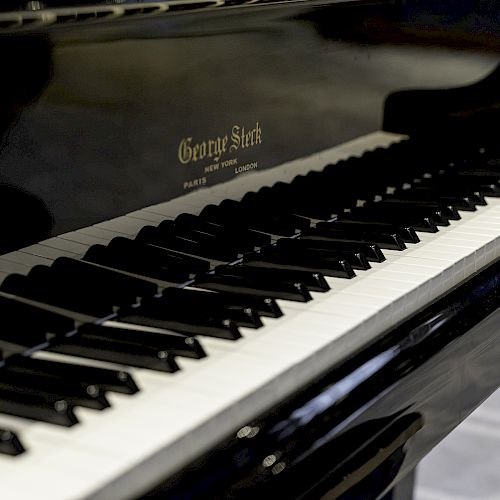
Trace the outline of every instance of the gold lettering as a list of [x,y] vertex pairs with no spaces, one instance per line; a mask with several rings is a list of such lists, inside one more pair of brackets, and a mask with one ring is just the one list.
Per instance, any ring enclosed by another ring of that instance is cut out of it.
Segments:
[[211,157],[214,153],[215,155],[216,140],[210,139],[208,141],[208,156]]
[[241,141],[240,134],[239,136],[240,131],[240,127],[236,125],[232,128],[231,136],[232,144],[229,149],[231,151],[235,151],[239,149]]
[[206,157],[207,151],[207,146],[206,142],[202,142],[200,145],[200,154],[199,158],[202,159],[203,159]]
[[228,137],[226,134],[222,139],[221,143],[220,148],[217,152],[217,154],[218,156],[214,159],[218,162],[223,152],[226,152],[227,145],[228,141]]
[[178,157],[179,161],[183,164],[187,164],[191,161],[192,155],[192,150],[190,146],[192,140],[192,136],[182,140],[179,145],[178,153]]
[[242,149],[251,147],[262,143],[262,132],[258,121],[255,127],[249,130],[243,126],[237,125],[233,125],[230,135],[219,136],[195,143],[193,143],[193,137],[184,138],[180,141],[178,149],[178,158],[180,162],[185,165],[202,160],[206,158],[212,159],[213,162],[219,162],[222,157],[228,150],[232,152]]
[[206,177],[202,177],[195,179],[184,182],[183,185],[184,190],[191,189],[202,186],[206,185],[207,181]]
[[192,149],[192,157],[193,161],[197,161],[199,158],[198,159],[199,148],[199,144],[195,144]]
[[258,168],[258,162],[251,162],[253,163],[248,163],[234,168],[234,174],[238,174],[250,171]]
[[262,133],[261,129],[259,125],[259,121],[258,123],[257,121],[255,129],[256,135],[255,144],[261,144],[262,142],[262,136],[261,138]]
[[216,164],[211,164],[204,167],[204,173],[209,173],[213,172],[218,171],[220,166],[219,163],[214,163]]

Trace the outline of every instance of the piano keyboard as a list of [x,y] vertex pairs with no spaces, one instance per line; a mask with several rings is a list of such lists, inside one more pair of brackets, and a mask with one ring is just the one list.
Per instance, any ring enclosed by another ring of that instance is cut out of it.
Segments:
[[[189,290],[230,290],[250,295],[259,314],[237,306],[228,312],[239,326],[231,329],[226,320],[216,324],[193,321],[192,330],[203,333],[190,338],[182,348],[149,351],[122,347],[108,356],[75,354],[80,347],[91,353],[95,344],[79,344],[78,336],[66,338],[59,348],[31,353],[32,359],[66,363],[90,368],[81,382],[89,397],[71,393],[77,425],[54,425],[43,421],[19,418],[14,411],[0,415],[0,425],[6,453],[0,456],[2,487],[8,498],[92,499],[133,498],[177,470],[287,396],[496,259],[500,254],[500,200],[497,196],[493,170],[469,177],[470,186],[457,182],[459,194],[454,197],[437,188],[448,209],[429,211],[429,203],[408,209],[405,200],[387,215],[382,205],[376,206],[377,219],[371,227],[400,227],[397,237],[381,238],[380,247],[363,241],[346,243],[346,237],[330,255],[340,252],[336,261],[326,259],[320,245],[330,248],[329,222],[287,237],[260,229],[256,235],[268,234],[275,245],[271,250],[242,258],[254,281],[245,275],[243,280],[212,278],[224,270],[187,282]],[[32,275],[39,265],[55,267],[60,256],[72,260],[87,259],[92,245],[115,245],[118,257],[121,247],[113,242],[136,238],[146,225],[156,227],[184,212],[203,216],[206,205],[225,199],[243,200],[246,192],[274,183],[277,178],[290,183],[296,176],[380,146],[386,147],[402,138],[383,134],[374,134],[338,148],[264,172],[258,173],[109,221],[57,237],[0,257],[0,270],[3,282],[0,300],[21,296],[11,289],[12,274]],[[160,328],[161,321],[133,322],[137,307],[99,319],[103,329],[121,328],[156,339],[167,332]],[[164,290],[179,283],[155,271],[145,276],[127,262],[118,274],[126,281],[141,278],[141,284]],[[307,286],[295,284],[293,280],[258,280],[268,266],[284,273],[293,269],[311,283]],[[352,207],[351,211],[339,215],[338,220],[356,220],[366,229],[365,208]],[[418,188],[428,188],[434,193],[437,174],[406,180]],[[97,272],[108,273],[114,267],[95,251]],[[19,310],[42,302],[38,297],[25,294]],[[74,315],[77,327],[93,316],[87,310]],[[212,266],[224,264],[224,260],[215,252],[204,259]],[[90,375],[97,368],[111,370],[116,379],[104,381],[105,373]],[[181,299],[175,304],[195,310],[203,305]],[[140,307],[149,309],[156,320],[154,305],[144,299]],[[7,455],[21,450],[13,432],[27,450],[14,457]],[[176,256],[193,259],[193,254],[178,249]],[[69,308],[60,304],[51,310],[64,314]],[[186,324],[171,328],[188,335]],[[55,413],[68,417],[65,407],[59,407]],[[305,250],[301,245],[304,240],[316,250]],[[325,277],[309,269],[316,267],[325,271]],[[87,338],[97,335],[87,324]],[[395,195],[410,197],[396,186]],[[461,206],[459,218],[450,205]],[[85,288],[73,274],[74,286]],[[59,392],[70,390],[59,381]],[[2,406],[2,381],[0,377],[0,410]],[[418,235],[419,243],[406,242]],[[100,405],[107,408],[101,412],[94,410]],[[15,342],[8,336],[6,347]],[[54,403],[65,406],[64,398]],[[60,275],[55,284],[64,282]]]

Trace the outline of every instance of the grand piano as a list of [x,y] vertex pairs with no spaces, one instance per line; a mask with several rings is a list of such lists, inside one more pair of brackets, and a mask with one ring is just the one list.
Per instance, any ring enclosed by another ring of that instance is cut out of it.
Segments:
[[498,324],[500,320],[500,230],[499,91],[500,5],[497,1],[175,0],[150,2],[63,0],[6,1],[0,7],[0,47],[3,91],[0,96],[0,203],[2,210],[0,248],[0,481],[5,499],[272,498],[411,499],[414,471],[419,461],[500,385]]

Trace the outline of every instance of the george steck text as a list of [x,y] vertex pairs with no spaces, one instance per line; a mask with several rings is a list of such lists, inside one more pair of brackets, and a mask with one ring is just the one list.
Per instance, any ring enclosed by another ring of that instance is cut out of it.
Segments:
[[249,129],[243,126],[237,125],[233,126],[229,134],[224,135],[198,142],[194,142],[193,137],[187,137],[182,139],[179,144],[178,151],[178,158],[180,162],[185,165],[202,160],[207,159],[217,162],[222,158],[225,153],[229,152],[233,153],[241,149],[247,149],[262,143],[262,131],[258,121],[255,126]]

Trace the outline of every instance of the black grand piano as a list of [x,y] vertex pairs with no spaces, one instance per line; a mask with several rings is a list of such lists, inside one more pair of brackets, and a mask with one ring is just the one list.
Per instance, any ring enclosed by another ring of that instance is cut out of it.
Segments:
[[500,208],[499,91],[500,5],[498,1],[173,0],[161,1],[7,0],[0,7],[0,57],[2,89],[0,96],[0,481],[5,499],[268,498],[410,499],[415,466],[427,453],[500,385],[498,324],[500,320]]

